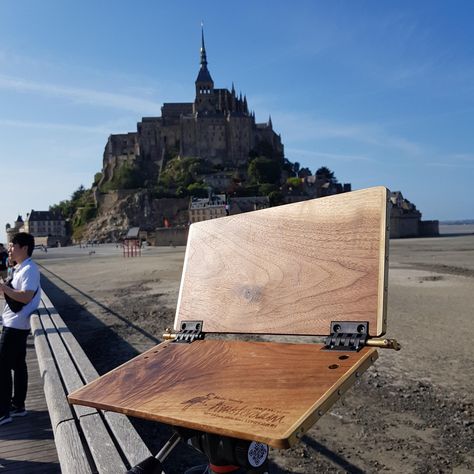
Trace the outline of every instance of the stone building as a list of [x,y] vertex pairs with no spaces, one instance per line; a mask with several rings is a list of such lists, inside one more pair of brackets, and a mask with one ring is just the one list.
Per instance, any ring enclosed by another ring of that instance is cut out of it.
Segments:
[[305,194],[310,197],[313,198],[328,196],[345,192],[351,192],[351,183],[340,183],[329,180],[324,177],[321,177],[317,175],[311,175],[301,178],[302,184],[302,188]]
[[47,236],[60,237],[66,237],[66,223],[64,218],[60,214],[50,211],[36,211],[32,210],[27,215],[24,225],[24,230],[36,237],[43,237]]
[[6,224],[7,239],[9,243],[14,235],[19,232],[25,232],[29,233],[35,237],[35,243],[38,245],[52,246],[53,245],[64,245],[68,239],[65,219],[60,214],[50,211],[39,211],[31,210],[24,222],[20,215],[11,227],[10,224]]
[[161,109],[161,116],[153,117],[144,117],[137,125],[137,131],[124,134],[115,134],[110,136],[104,150],[103,163],[103,174],[99,186],[111,180],[116,169],[124,163],[137,164],[145,177],[144,185],[155,183],[167,159],[177,156],[201,158],[221,167],[236,168],[247,163],[251,151],[261,143],[270,144],[277,156],[285,156],[280,136],[274,132],[271,119],[264,123],[256,123],[254,113],[249,110],[246,97],[236,93],[234,86],[229,90],[225,88],[216,88],[208,68],[204,37],[202,32],[200,56],[200,67],[195,83],[195,97],[193,102],[185,103],[164,103]]
[[19,215],[16,220],[13,224],[13,226],[12,226],[8,223],[7,222],[6,227],[7,243],[11,242],[13,237],[16,233],[21,232],[24,226],[24,222],[21,215]]
[[218,195],[212,195],[207,198],[193,198],[190,200],[189,213],[189,222],[192,223],[225,216],[228,214],[227,210],[226,197],[223,193]]
[[390,238],[439,236],[439,221],[421,221],[422,213],[417,210],[415,205],[403,197],[400,191],[390,192],[391,209],[390,214]]
[[270,204],[268,196],[252,196],[250,197],[233,197],[229,199],[229,211],[230,215],[264,209],[270,207]]

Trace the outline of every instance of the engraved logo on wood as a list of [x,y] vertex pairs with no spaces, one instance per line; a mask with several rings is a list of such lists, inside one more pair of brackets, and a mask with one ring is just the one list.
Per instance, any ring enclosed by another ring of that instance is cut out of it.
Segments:
[[207,394],[200,396],[181,402],[184,411],[190,408],[199,406],[204,409],[204,414],[211,417],[227,419],[262,426],[275,428],[283,423],[288,413],[278,410],[252,405],[240,400],[223,397],[211,392]]

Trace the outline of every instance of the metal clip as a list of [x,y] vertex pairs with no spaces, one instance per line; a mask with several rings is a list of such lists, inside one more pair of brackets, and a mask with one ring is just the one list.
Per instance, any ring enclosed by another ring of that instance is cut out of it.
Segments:
[[176,335],[173,342],[180,343],[190,343],[196,340],[204,339],[204,334],[202,331],[203,321],[181,321],[181,329]]
[[331,321],[330,335],[326,338],[325,345],[326,349],[331,350],[354,351],[359,351],[366,343],[368,336],[368,322],[362,322],[358,321],[354,322],[348,321]]

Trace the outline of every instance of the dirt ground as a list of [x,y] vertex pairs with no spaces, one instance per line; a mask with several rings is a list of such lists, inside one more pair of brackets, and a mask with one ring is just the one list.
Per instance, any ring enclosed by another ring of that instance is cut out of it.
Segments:
[[[270,473],[401,472],[406,473],[439,472],[474,473],[474,285],[474,235],[454,235],[439,238],[391,240],[388,315],[388,336],[396,338],[403,344],[400,352],[380,350],[380,358],[351,390],[308,433],[295,448],[284,451],[271,450]],[[46,254],[39,252],[35,255],[42,268],[44,288],[100,373],[104,373],[161,341],[162,332],[173,322],[185,248],[145,248],[141,257],[124,259],[114,245],[86,249],[72,248],[52,249]],[[170,434],[167,426],[132,420],[152,451],[157,451]],[[166,464],[170,473],[178,473],[204,459],[185,445],[173,452]]]

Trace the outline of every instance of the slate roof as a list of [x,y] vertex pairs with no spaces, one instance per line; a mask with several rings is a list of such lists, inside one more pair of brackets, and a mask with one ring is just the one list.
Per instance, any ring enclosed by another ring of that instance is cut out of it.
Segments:
[[60,214],[55,212],[49,211],[37,211],[31,210],[31,212],[27,218],[26,221],[30,222],[37,221],[62,221],[65,219]]

